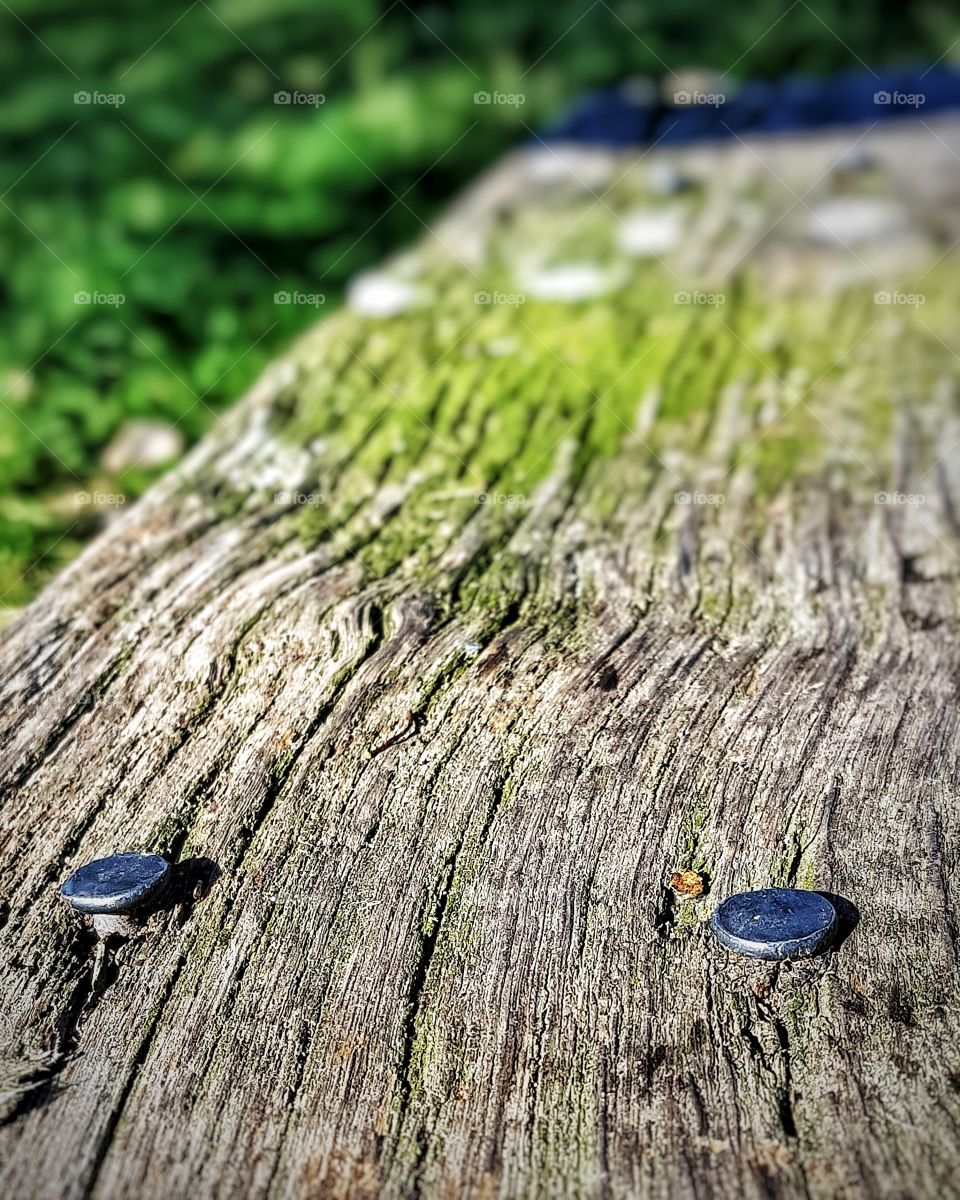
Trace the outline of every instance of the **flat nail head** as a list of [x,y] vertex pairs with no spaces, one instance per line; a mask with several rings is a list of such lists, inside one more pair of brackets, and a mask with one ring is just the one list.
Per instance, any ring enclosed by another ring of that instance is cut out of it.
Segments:
[[719,942],[730,950],[755,958],[778,961],[812,956],[824,949],[833,939],[837,926],[837,912],[826,898],[815,892],[788,888],[768,888],[734,895],[720,905],[711,919],[711,926]]
[[140,908],[160,892],[168,880],[171,866],[159,855],[134,852],[124,852],[93,861],[79,868],[61,885],[60,892],[74,909],[85,914],[120,916]]

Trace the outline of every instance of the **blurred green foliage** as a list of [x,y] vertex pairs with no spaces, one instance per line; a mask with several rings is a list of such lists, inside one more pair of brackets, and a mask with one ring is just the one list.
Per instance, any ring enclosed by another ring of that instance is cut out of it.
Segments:
[[[95,505],[77,503],[81,492],[137,494],[160,468],[130,468],[117,478],[102,463],[103,447],[132,419],[175,424],[189,444],[318,310],[273,301],[280,290],[325,294],[329,310],[352,274],[416,235],[439,202],[481,166],[590,86],[697,64],[754,76],[936,60],[950,48],[959,24],[946,3],[757,0],[749,6],[711,5],[699,0],[632,0],[542,4],[524,0],[501,6],[386,3],[358,0],[187,0],[173,8],[145,0],[74,5],[64,0],[24,0],[1,10],[0,62],[6,82],[0,113],[5,150],[0,171],[0,250],[5,265],[0,326],[0,609],[20,604],[89,537],[100,519]],[[476,105],[475,91],[523,92],[524,106]],[[315,104],[276,104],[277,92],[323,95]],[[77,293],[124,298],[122,303],[78,303]]]

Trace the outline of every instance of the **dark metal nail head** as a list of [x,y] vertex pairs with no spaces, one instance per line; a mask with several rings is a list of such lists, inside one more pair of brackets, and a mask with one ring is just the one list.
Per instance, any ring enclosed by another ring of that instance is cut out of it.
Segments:
[[167,882],[170,872],[170,864],[158,855],[126,851],[87,863],[74,872],[61,886],[60,892],[75,910],[88,914],[125,915],[137,910],[159,894]]
[[820,952],[832,941],[837,929],[837,914],[832,904],[817,892],[777,887],[736,894],[724,901],[712,916],[711,925],[717,938],[726,948],[751,957],[778,961],[812,956]]

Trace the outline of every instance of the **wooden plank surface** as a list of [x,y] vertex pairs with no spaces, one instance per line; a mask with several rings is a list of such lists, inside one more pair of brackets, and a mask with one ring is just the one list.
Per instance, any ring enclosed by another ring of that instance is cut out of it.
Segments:
[[[957,1195],[960,1076],[957,967],[959,470],[954,240],[960,235],[960,123],[941,118],[818,137],[626,155],[563,147],[518,153],[480,182],[427,238],[298,343],[170,476],[127,512],[0,637],[2,1190],[14,1197],[939,1197]],[[816,888],[839,898],[844,936],[828,955],[789,967],[740,960],[718,947],[704,922],[724,895],[770,883]],[[57,896],[57,884],[82,861],[131,847],[165,853],[176,865],[173,892],[134,940],[99,945]],[[695,903],[674,898],[665,879],[682,866],[698,870],[708,889]]]

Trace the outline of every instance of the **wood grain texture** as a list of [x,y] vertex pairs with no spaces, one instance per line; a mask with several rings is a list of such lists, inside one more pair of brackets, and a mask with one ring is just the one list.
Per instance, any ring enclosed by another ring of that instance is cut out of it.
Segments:
[[[15,1197],[941,1197],[959,1194],[960,1058],[957,927],[960,454],[953,242],[960,233],[960,123],[941,119],[823,137],[691,149],[672,156],[691,184],[671,199],[650,192],[650,164],[668,160],[573,149],[517,154],[479,183],[424,242],[388,268],[413,290],[408,311],[384,320],[344,310],[304,337],[171,475],[129,510],[0,637],[0,835],[3,857],[0,1190]],[[770,883],[817,888],[843,899],[844,937],[828,955],[789,967],[740,960],[717,946],[704,922],[724,895]],[[57,884],[83,860],[141,847],[177,862],[175,889],[134,940],[99,946],[57,896]],[[670,211],[683,236],[642,256],[653,211]],[[697,869],[709,886],[700,900],[675,899],[665,880],[679,868]],[[596,291],[568,303],[535,294]]]

